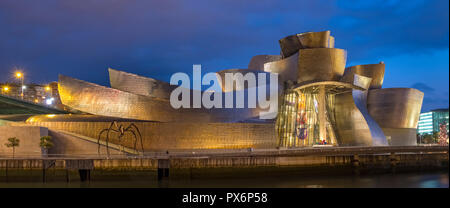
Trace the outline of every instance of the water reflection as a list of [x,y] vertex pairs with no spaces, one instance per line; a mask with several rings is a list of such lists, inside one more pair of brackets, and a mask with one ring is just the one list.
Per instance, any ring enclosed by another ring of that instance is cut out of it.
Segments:
[[67,183],[63,181],[51,181],[46,183],[32,182],[0,182],[0,187],[24,187],[37,188],[41,187],[50,188],[58,187],[67,188],[107,187],[136,188],[143,188],[147,187],[154,188],[172,188],[216,187],[233,188],[244,188],[248,187],[263,188],[345,188],[449,188],[448,172],[443,173],[405,173],[355,176],[296,176],[272,177],[257,177],[235,178],[213,179],[166,179],[158,182],[154,177],[142,176],[119,177],[102,180],[96,180],[89,182],[78,182],[78,181]]

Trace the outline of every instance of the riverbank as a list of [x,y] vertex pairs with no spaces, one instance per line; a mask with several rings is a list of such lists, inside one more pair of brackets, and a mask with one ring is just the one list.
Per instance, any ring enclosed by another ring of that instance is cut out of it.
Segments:
[[87,158],[71,158],[57,157],[35,158],[0,158],[0,183],[58,183],[89,182],[114,183],[121,180],[138,181],[151,181],[150,184],[163,184],[167,181],[218,180],[226,179],[234,180],[260,178],[264,180],[272,178],[298,178],[314,176],[335,177],[339,176],[352,178],[366,175],[412,173],[420,173],[424,171],[448,171],[448,147],[433,147],[368,147],[346,148],[322,148],[275,150],[236,152],[204,152],[188,153],[184,152],[128,157],[124,155],[116,158],[105,157]]
[[358,175],[352,174],[346,174],[342,172],[331,172],[335,170],[329,170],[328,174],[319,173],[311,174],[299,174],[295,171],[280,173],[272,175],[270,173],[264,174],[241,175],[235,178],[229,177],[215,177],[201,178],[197,177],[189,178],[171,178],[167,180],[155,180],[157,176],[156,171],[122,172],[93,172],[91,181],[82,182],[76,179],[76,174],[72,174],[75,178],[67,183],[63,174],[57,174],[49,173],[49,179],[44,184],[36,171],[34,180],[28,176],[26,181],[16,178],[10,182],[0,181],[0,188],[449,188],[449,178],[448,171],[430,170],[411,172],[383,173],[367,173]]

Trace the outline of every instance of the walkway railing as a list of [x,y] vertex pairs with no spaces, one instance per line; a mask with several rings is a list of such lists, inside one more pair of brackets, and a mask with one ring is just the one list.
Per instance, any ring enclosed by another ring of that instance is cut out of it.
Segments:
[[136,155],[126,153],[114,154],[49,154],[45,155],[29,154],[15,154],[13,158],[13,154],[1,154],[0,159],[82,159],[128,159],[151,158],[159,159],[162,158],[180,158],[203,157],[243,157],[274,156],[297,156],[320,155],[356,155],[379,154],[419,154],[440,153],[444,153],[448,154],[449,148],[448,146],[390,146],[388,147],[329,147],[323,148],[317,147],[301,148],[275,149],[254,149],[250,148],[242,149],[208,149],[186,150],[147,151],[142,154]]

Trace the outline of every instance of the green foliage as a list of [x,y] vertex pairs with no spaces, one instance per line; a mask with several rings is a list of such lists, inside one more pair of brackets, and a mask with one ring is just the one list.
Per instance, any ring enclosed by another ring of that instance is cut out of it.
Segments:
[[437,143],[438,141],[439,136],[439,132],[435,131],[434,131],[432,135],[433,139],[433,143]]
[[8,142],[6,143],[5,144],[6,147],[11,148],[12,146],[13,150],[13,157],[14,159],[15,152],[15,148],[19,146],[20,142],[20,140],[15,137],[10,137],[12,138],[8,138]]
[[433,135],[429,134],[424,134],[426,135],[423,135],[422,139],[422,143],[426,144],[430,144],[434,143]]
[[44,136],[40,138],[40,142],[39,146],[46,149],[49,149],[54,146],[53,142],[52,141],[52,137],[50,136]]
[[8,142],[6,143],[5,144],[6,147],[11,147],[15,148],[15,147],[19,146],[20,142],[20,140],[15,137],[10,137],[12,138],[8,138]]

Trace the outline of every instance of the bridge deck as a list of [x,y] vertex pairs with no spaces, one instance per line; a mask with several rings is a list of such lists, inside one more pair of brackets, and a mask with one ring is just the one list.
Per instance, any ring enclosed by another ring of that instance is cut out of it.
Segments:
[[18,99],[4,95],[0,95],[0,114],[53,114],[70,113],[65,111],[46,106],[23,100]]

